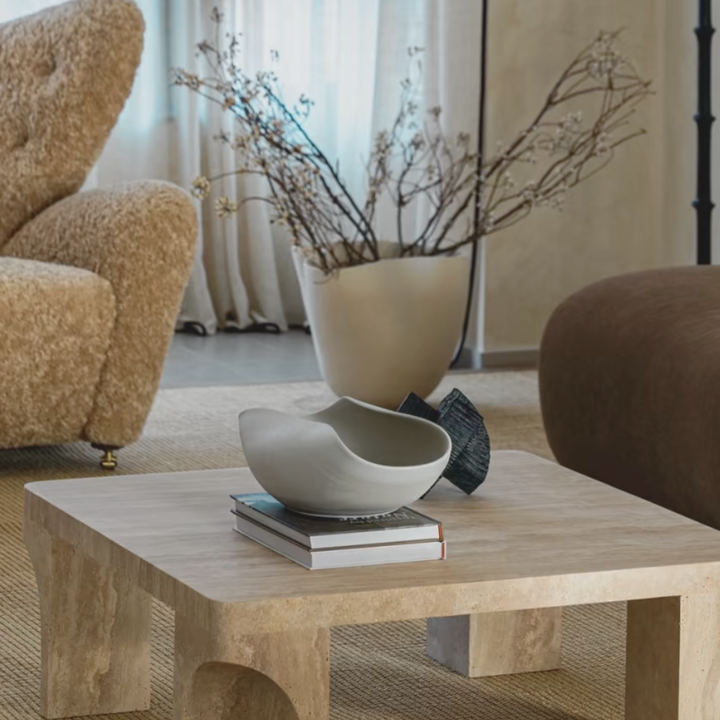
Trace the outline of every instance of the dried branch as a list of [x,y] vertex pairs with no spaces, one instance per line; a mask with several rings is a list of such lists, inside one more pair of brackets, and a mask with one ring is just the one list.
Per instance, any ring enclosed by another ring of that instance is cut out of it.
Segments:
[[[379,200],[386,195],[395,206],[394,239],[398,256],[451,254],[487,235],[509,228],[539,208],[562,209],[568,191],[608,167],[618,148],[645,133],[631,123],[638,104],[651,94],[650,85],[615,47],[620,33],[602,33],[575,57],[562,72],[531,122],[478,168],[478,154],[471,149],[471,136],[463,132],[451,140],[443,130],[440,107],[430,108],[422,119],[417,99],[419,79],[403,79],[398,112],[390,128],[377,134],[367,162],[367,191],[362,203],[349,192],[336,162],[327,157],[304,126],[314,103],[302,95],[291,108],[282,98],[277,77],[270,71],[250,77],[239,67],[240,36],[230,35],[227,47],[220,46],[222,15],[214,13],[217,30],[215,43],[201,42],[197,51],[206,59],[210,72],[206,77],[175,69],[174,84],[184,86],[234,115],[235,135],[222,132],[215,138],[236,152],[240,162],[236,171],[211,178],[198,177],[193,184],[193,195],[204,200],[227,175],[260,175],[267,180],[268,197],[254,196],[237,203],[222,195],[216,202],[215,211],[224,218],[235,213],[245,201],[258,200],[271,204],[274,222],[288,227],[296,244],[305,249],[326,273],[341,267],[375,261],[382,257],[376,215]],[[430,207],[428,219],[411,238],[406,238],[405,219],[419,201]],[[467,219],[479,188],[481,192],[480,224],[476,226]],[[410,64],[421,74],[420,48],[409,51]]]

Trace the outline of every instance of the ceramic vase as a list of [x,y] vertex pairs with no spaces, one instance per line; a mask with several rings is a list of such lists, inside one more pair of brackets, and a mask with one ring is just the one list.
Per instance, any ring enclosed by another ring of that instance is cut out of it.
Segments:
[[451,456],[452,442],[445,430],[427,420],[382,409],[348,398],[343,398],[319,413],[301,417],[261,408],[244,411],[239,418],[241,443],[251,472],[265,490],[291,510],[307,514],[332,517],[363,517],[387,514],[420,498],[441,476]]
[[307,260],[298,249],[294,250],[294,261],[320,367],[325,381],[337,395],[351,397],[375,405],[395,410],[411,391],[424,399],[436,388],[448,369],[461,334],[469,283],[469,260],[466,256],[388,258],[375,262],[343,269],[327,275]]

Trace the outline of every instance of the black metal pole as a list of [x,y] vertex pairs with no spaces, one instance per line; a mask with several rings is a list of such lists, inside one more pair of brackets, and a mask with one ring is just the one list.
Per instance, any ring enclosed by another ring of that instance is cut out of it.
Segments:
[[[481,174],[485,152],[486,111],[487,85],[487,57],[489,0],[483,0],[482,9],[482,22],[480,56],[480,79],[478,125],[478,142],[477,179],[475,188],[474,229],[477,234],[481,223],[482,183]],[[461,339],[457,352],[452,362],[451,367],[457,364],[461,356],[467,338],[477,275],[477,262],[480,241],[478,238],[472,247],[469,288]]]
[[712,130],[715,119],[712,113],[712,46],[715,30],[712,24],[712,0],[699,0],[699,24],[695,31],[698,41],[698,109],[695,119],[698,128],[697,189],[697,198],[694,203],[697,214],[697,262],[701,265],[711,265],[712,233],[712,214],[715,206],[712,200]]

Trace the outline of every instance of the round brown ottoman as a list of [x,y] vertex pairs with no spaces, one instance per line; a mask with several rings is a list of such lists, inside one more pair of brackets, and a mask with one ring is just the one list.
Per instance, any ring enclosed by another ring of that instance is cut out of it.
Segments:
[[560,464],[709,525],[720,529],[720,267],[686,267],[635,273],[602,281],[573,295],[559,306],[546,327],[540,354],[540,390],[543,418],[550,445]]

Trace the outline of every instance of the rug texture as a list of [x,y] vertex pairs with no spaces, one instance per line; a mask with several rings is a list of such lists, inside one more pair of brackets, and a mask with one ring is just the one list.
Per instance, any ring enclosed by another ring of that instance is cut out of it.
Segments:
[[[623,710],[625,609],[621,604],[566,609],[563,643],[563,669],[556,671],[471,681],[429,660],[424,653],[424,622],[409,622],[340,628],[332,631],[331,720],[622,720]],[[34,574],[21,539],[23,486],[27,481],[98,476],[97,453],[82,445],[0,452],[0,720],[38,720],[39,699],[40,621]],[[232,467],[245,464],[237,433],[237,413],[258,405],[300,414],[319,410],[334,399],[322,382],[278,385],[166,390],[159,394],[142,440],[120,453],[120,473],[133,474]],[[539,411],[536,374],[529,372],[450,375],[433,398],[435,402],[456,386],[470,397],[484,414],[494,449],[520,449],[549,457]],[[106,716],[120,720],[169,720],[172,716],[173,612],[157,602],[153,611],[153,708],[147,712]]]

